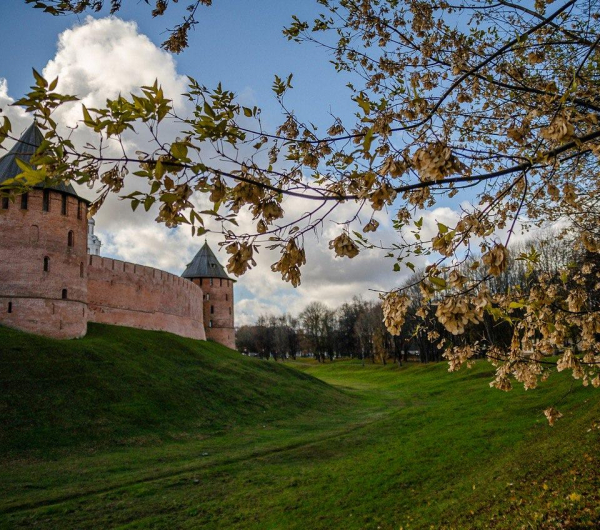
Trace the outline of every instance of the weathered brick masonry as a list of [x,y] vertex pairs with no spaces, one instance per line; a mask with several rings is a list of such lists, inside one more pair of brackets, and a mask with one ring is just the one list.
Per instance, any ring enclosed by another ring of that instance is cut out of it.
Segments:
[[87,205],[85,201],[56,191],[35,189],[28,194],[26,208],[22,198],[0,204],[0,324],[55,338],[77,338],[86,335],[88,321],[170,332],[186,337],[206,340],[203,322],[203,290],[190,281],[163,271],[139,265],[87,254]]
[[[149,267],[87,254],[87,201],[79,197],[71,185],[59,183],[56,187],[32,189],[28,194],[0,198],[0,324],[55,338],[77,338],[86,335],[88,321],[170,332],[186,337],[203,340],[210,338],[235,349],[233,303],[233,281],[229,278],[206,243],[181,277]],[[18,176],[21,170],[16,163],[17,159],[29,164],[44,138],[34,123],[7,154],[0,159],[0,183]]]
[[94,322],[119,325],[151,330],[163,330],[194,339],[206,340],[203,323],[202,290],[195,284],[178,276],[152,268],[126,262],[89,255],[88,260],[88,295],[89,321]]
[[71,338],[84,336],[87,330],[87,204],[76,197],[50,190],[35,189],[25,196],[17,196],[14,202],[1,199],[0,210],[0,323],[28,331],[58,338]]
[[233,285],[233,280],[221,278],[196,278],[191,281],[203,289],[204,294],[203,313],[207,338],[225,345],[235,350],[235,343]]
[[223,344],[233,349],[235,348],[234,309],[233,286],[235,281],[231,280],[206,242],[185,270],[182,275],[203,290],[204,296],[203,312],[204,316],[204,324],[207,338]]

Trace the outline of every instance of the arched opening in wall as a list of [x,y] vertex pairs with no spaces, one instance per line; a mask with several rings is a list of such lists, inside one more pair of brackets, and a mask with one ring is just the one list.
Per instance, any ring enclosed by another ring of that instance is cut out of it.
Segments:
[[61,296],[63,300],[66,300],[68,297],[68,293],[67,289],[63,289],[62,292],[62,296]]
[[12,313],[13,311],[13,306],[12,302],[8,302],[8,306],[7,311],[8,313]]
[[214,314],[214,307],[212,304],[210,307],[210,313],[213,314]]
[[43,262],[43,271],[45,272],[49,272],[50,260],[51,259],[47,256],[45,256]]
[[69,231],[68,234],[68,246],[70,247],[74,247],[74,233],[73,231]]
[[50,191],[48,190],[43,190],[43,198],[42,207],[44,212],[49,212],[50,210]]
[[61,198],[62,199],[61,204],[61,214],[63,215],[67,215],[67,195],[65,194],[63,194]]
[[84,276],[84,264],[82,261],[80,264],[80,278],[83,278]]
[[9,207],[9,197],[2,197],[2,202],[1,200],[2,208],[3,209],[8,209]]
[[213,326],[213,321],[211,320],[209,320],[209,328],[212,328]]
[[220,284],[221,288],[223,284],[223,280],[221,279],[220,279]]
[[229,315],[233,314],[232,313],[232,309],[233,308],[229,307]]
[[80,200],[78,203],[77,215],[77,219],[80,220],[83,218],[83,204]]
[[28,209],[28,193],[25,193],[21,195],[21,209],[26,210]]

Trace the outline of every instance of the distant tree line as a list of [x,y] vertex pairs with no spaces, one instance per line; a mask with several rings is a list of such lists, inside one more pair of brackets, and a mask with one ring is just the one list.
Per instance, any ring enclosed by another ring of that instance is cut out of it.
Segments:
[[[434,296],[428,303],[428,309],[417,314],[423,300],[418,279],[423,275],[422,271],[416,270],[413,277],[406,279],[405,284],[411,303],[400,335],[394,336],[388,332],[383,322],[382,304],[357,297],[333,310],[320,302],[312,302],[296,317],[286,314],[281,316],[261,315],[255,324],[243,326],[237,330],[236,341],[238,351],[276,360],[295,359],[299,356],[313,356],[320,362],[341,357],[349,357],[378,363],[396,362],[400,364],[411,359],[423,362],[441,361],[444,348],[450,344],[481,342],[507,348],[513,334],[513,326],[519,314],[507,319],[505,315],[485,315],[482,322],[469,324],[464,334],[453,336],[438,320],[436,312],[438,298]],[[488,285],[492,294],[518,290],[527,294],[536,283],[536,274],[543,273],[552,274],[567,266],[579,267],[590,258],[585,252],[577,252],[552,234],[546,234],[535,239],[510,246],[509,264],[503,273],[489,280]],[[472,278],[482,272],[472,257],[460,264],[458,269],[463,276]]]

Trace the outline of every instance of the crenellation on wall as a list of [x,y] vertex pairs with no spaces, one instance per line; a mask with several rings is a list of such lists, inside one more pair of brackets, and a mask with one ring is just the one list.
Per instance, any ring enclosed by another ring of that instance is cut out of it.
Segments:
[[[4,200],[0,205],[0,324],[31,332],[62,339],[83,337],[86,333],[88,321],[170,332],[195,339],[212,339],[234,348],[233,284],[206,243],[194,260],[210,258],[203,266],[203,270],[188,266],[182,277],[151,267],[99,256],[100,241],[90,244],[94,223],[87,220],[88,201],[77,196],[71,184],[61,183],[59,187],[35,188],[23,195],[11,196],[7,208]],[[0,183],[19,175],[20,170],[15,160],[28,161],[43,140],[43,136],[34,123],[1,160]]]

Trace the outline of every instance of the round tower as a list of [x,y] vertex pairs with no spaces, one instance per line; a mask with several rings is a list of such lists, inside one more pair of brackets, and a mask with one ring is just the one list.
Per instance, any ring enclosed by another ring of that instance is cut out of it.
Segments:
[[[79,197],[72,186],[61,183],[54,187],[37,187],[26,194],[0,197],[0,324],[56,338],[73,338],[85,336],[87,327],[87,201]],[[21,174],[15,159],[28,163],[44,138],[34,122],[5,156],[0,159],[0,183]]]
[[233,287],[235,280],[228,277],[224,269],[206,242],[183,273],[182,277],[186,278],[201,287],[203,292],[203,311],[204,325],[207,339],[215,341],[235,350],[234,305],[234,292]]

